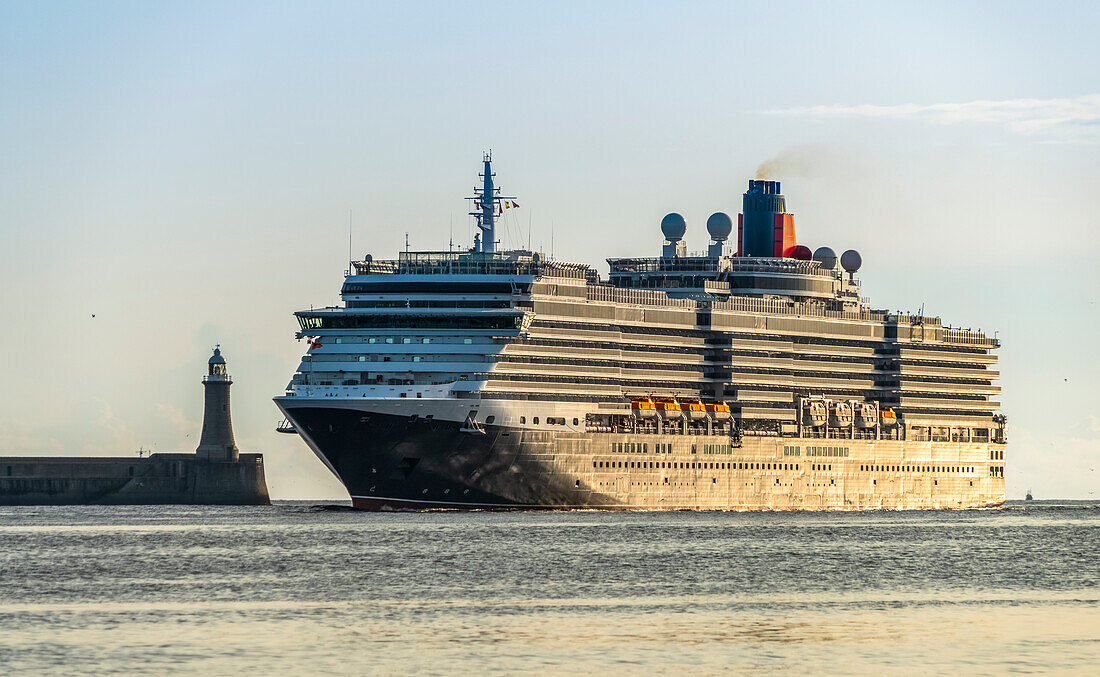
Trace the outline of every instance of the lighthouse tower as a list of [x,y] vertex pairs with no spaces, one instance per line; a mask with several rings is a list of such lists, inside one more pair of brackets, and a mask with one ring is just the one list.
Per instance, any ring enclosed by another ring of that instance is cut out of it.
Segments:
[[239,460],[239,451],[235,445],[232,428],[230,410],[230,388],[232,381],[227,372],[226,362],[220,351],[220,344],[214,350],[208,364],[208,375],[203,378],[205,393],[205,404],[202,431],[200,443],[196,451],[199,457],[206,460],[235,462]]

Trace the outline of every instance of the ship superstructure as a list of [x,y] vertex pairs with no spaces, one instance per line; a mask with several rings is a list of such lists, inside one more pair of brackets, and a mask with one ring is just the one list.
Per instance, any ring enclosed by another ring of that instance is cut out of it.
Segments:
[[945,327],[938,318],[873,310],[864,301],[855,274],[862,263],[858,252],[800,246],[778,181],[750,181],[736,225],[721,211],[706,221],[712,242],[705,254],[687,255],[685,218],[671,213],[660,224],[665,241],[659,257],[609,259],[609,279],[587,265],[561,262],[529,250],[499,250],[493,223],[502,203],[488,155],[474,203],[479,234],[471,251],[401,252],[396,260],[354,260],[341,290],[342,306],[297,312],[300,334],[310,346],[284,395],[275,399],[288,423],[346,485],[356,506],[366,509],[432,507],[706,509],[844,509],[998,506],[1004,499],[1005,419],[997,413],[995,339],[975,331]]

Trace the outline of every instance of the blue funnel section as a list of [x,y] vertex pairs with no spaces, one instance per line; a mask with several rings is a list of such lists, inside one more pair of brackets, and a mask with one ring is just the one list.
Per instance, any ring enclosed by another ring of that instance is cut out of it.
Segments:
[[748,190],[743,197],[743,211],[741,251],[743,256],[771,257],[775,255],[775,216],[786,212],[784,196],[780,192],[780,181],[750,180]]

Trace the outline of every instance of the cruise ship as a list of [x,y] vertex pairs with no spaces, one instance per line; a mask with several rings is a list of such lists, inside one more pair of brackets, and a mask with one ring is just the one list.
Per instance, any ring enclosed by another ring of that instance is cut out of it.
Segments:
[[563,262],[530,249],[501,249],[495,232],[502,214],[517,203],[498,189],[488,154],[471,202],[478,233],[468,251],[401,251],[396,259],[351,260],[341,291],[342,305],[295,312],[307,350],[283,395],[274,398],[285,418],[278,430],[298,434],[347,488],[356,509],[842,510],[972,508],[1004,503],[1005,417],[997,411],[996,339],[978,331],[945,326],[937,317],[872,309],[861,294],[859,252],[801,246],[778,181],[750,179],[736,220],[719,211],[705,221],[711,242],[706,252],[687,253],[685,219],[675,212],[662,219],[653,257],[608,259],[608,277],[586,264]]

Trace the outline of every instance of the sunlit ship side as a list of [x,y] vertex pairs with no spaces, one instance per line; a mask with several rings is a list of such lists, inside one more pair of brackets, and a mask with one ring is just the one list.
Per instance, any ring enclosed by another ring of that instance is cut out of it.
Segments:
[[[515,202],[495,189],[489,157],[473,199],[480,234],[470,251],[401,252],[398,259],[353,261],[341,291],[343,306],[296,312],[308,350],[278,405],[286,417],[283,432],[296,432],[347,487],[356,508],[865,509],[961,508],[996,506],[1004,501],[1005,418],[997,413],[996,340],[976,331],[944,327],[938,318],[869,309],[859,291],[859,254],[849,249],[839,258],[825,246],[812,253],[798,243],[777,181],[750,181],[737,222],[718,212],[706,222],[712,242],[706,254],[687,255],[684,218],[672,213],[661,222],[665,243],[660,257],[611,259],[607,281],[588,265],[560,262],[527,250],[496,251],[495,219]],[[736,228],[736,252],[725,244]]]

